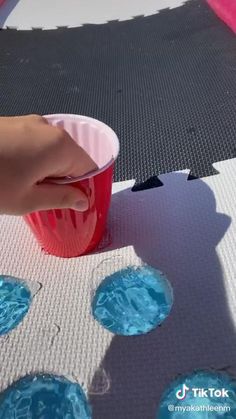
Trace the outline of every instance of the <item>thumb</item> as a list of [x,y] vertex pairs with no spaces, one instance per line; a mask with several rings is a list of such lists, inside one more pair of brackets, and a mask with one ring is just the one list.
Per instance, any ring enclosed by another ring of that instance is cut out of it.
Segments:
[[82,191],[74,187],[66,185],[40,184],[34,187],[29,196],[26,205],[26,212],[31,212],[41,210],[71,208],[82,212],[87,210],[89,206],[88,198]]

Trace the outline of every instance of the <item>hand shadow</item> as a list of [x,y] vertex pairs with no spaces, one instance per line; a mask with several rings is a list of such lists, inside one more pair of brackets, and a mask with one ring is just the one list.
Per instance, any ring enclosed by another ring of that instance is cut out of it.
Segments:
[[[234,327],[229,311],[220,262],[217,256],[216,247],[224,235],[231,222],[230,217],[216,212],[216,202],[212,190],[201,180],[187,181],[187,174],[177,173],[162,177],[165,186],[141,192],[133,192],[126,190],[113,195],[111,215],[111,230],[113,241],[112,249],[133,244],[136,254],[145,262],[163,271],[168,277],[174,289],[174,305],[169,317],[162,326],[146,335],[134,337],[114,336],[100,366],[106,373],[110,380],[110,389],[104,394],[91,394],[90,398],[93,409],[93,419],[155,419],[160,397],[170,382],[178,375],[200,368],[210,368],[223,369],[236,366],[236,339]],[[91,386],[96,386],[97,373]]]
[[2,6],[0,4],[0,27],[1,29],[4,25],[8,17],[19,1],[20,0],[5,0]]

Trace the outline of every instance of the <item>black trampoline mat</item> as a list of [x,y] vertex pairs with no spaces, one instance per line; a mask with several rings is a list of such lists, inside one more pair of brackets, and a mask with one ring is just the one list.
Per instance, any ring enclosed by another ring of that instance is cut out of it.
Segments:
[[85,114],[99,119],[110,125],[117,133],[121,143],[121,153],[116,168],[115,181],[134,178],[139,182],[161,173],[189,168],[193,176],[203,177],[214,173],[213,162],[229,159],[236,156],[236,40],[234,34],[216,17],[203,0],[194,0],[181,7],[171,10],[165,10],[156,15],[138,18],[125,22],[113,22],[103,25],[87,25],[74,29],[61,29],[50,31],[35,30],[29,31],[0,30],[0,113],[4,115],[63,113]]

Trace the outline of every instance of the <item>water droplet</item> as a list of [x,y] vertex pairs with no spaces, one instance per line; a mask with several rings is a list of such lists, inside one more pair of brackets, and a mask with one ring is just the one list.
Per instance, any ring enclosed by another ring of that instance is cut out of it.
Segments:
[[129,267],[114,273],[103,280],[96,292],[92,304],[92,309],[94,317],[107,329],[116,334],[123,335],[137,335],[147,333],[162,323],[169,314],[173,303],[173,294],[172,289],[168,281],[162,273],[147,265],[139,267]]
[[236,417],[236,380],[225,373],[210,371],[196,371],[195,373],[180,377],[173,382],[164,393],[159,406],[156,419],[175,419],[178,417],[182,416],[186,419],[198,419],[207,418],[211,419],[234,418]]
[[91,410],[84,393],[80,385],[72,382],[62,377],[53,376],[44,374],[46,375],[27,376],[16,382],[0,395],[0,415],[1,419],[11,419],[15,418],[36,419],[91,419]]
[[28,311],[31,303],[31,293],[28,287],[23,281],[13,277],[2,275],[0,275],[0,335],[7,333],[17,326],[21,322]]
[[110,389],[111,381],[109,376],[105,370],[104,368],[100,367],[95,373],[91,384],[89,390],[89,394],[98,395],[103,395],[107,393],[108,393],[109,389]]

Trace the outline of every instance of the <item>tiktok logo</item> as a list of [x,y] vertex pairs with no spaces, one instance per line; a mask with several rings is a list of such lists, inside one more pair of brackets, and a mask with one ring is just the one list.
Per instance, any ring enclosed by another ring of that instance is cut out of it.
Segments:
[[190,390],[184,383],[182,389],[178,390],[176,393],[176,397],[180,400],[184,400],[187,394],[187,392]]

